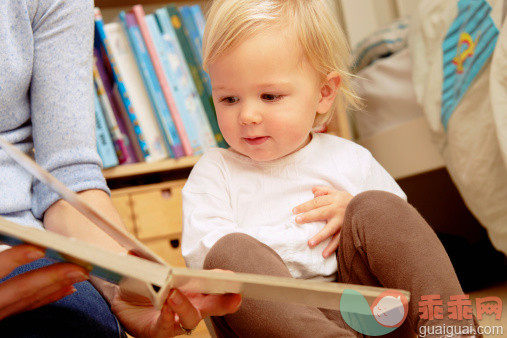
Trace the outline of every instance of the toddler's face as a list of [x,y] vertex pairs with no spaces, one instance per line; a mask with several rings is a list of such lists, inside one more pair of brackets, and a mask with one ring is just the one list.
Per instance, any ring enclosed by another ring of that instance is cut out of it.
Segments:
[[272,30],[254,35],[219,57],[216,61],[208,65],[209,73],[213,90],[213,97],[219,125],[224,137],[232,149],[257,161],[268,161],[285,156],[305,146],[311,140],[309,135],[317,112],[322,113],[320,108],[322,82],[318,74],[305,59],[295,37],[288,35],[284,30]]

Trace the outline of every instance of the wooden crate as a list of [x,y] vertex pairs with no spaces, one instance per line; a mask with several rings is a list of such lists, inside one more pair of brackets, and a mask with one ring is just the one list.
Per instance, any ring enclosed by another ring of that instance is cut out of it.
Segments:
[[185,266],[181,251],[182,215],[182,189],[186,180],[179,180],[148,185],[112,190],[112,199],[115,206],[119,212],[128,230],[151,249],[167,261],[171,266]]

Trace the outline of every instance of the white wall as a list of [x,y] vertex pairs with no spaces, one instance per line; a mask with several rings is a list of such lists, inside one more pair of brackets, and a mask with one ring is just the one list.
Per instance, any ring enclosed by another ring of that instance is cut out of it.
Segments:
[[396,3],[398,8],[398,12],[400,16],[410,15],[416,8],[417,6],[418,1],[416,0],[396,0]]
[[397,18],[411,13],[417,4],[417,0],[335,0],[336,6],[342,19],[344,28],[348,36],[350,45],[353,47],[364,38],[378,29],[387,25]]

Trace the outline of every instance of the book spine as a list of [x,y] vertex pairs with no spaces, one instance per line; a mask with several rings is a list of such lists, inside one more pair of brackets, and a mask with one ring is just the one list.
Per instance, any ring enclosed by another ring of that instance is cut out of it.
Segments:
[[[202,38],[205,22],[200,6],[196,4],[191,6],[184,6],[178,7],[183,21],[183,27],[187,30],[189,38],[190,45],[195,56],[197,57],[198,64],[201,68],[203,64],[202,49]],[[209,95],[211,106],[210,108],[205,110],[208,119],[214,134],[216,143],[221,147],[226,148],[228,147],[222,135],[217,121],[211,94],[211,83],[208,75],[204,70],[202,73],[204,85],[207,86],[207,92]],[[202,31],[200,31],[199,25],[202,25]]]
[[202,53],[202,43],[200,35],[191,10],[189,6],[185,5],[178,8],[180,12],[181,17],[183,21],[183,24],[187,30],[190,38],[189,41],[193,51],[198,60],[199,64],[203,64]]
[[184,56],[173,28],[169,21],[169,17],[167,13],[164,9],[156,10],[153,20],[155,22],[160,18],[159,24],[163,33],[163,37],[169,47],[170,60],[175,60],[169,63],[172,73],[170,77],[177,84],[185,84],[178,87],[182,94],[180,103],[190,119],[201,144],[204,151],[211,147],[216,146],[213,133],[208,121],[191,76]]
[[173,5],[169,5],[165,8],[170,18],[170,22],[175,32],[182,51],[191,74],[209,124],[214,134],[216,144],[222,147],[227,147],[219,128],[213,104],[211,92],[211,87],[208,76],[204,71],[190,45],[188,32],[185,28],[180,14],[177,8]]
[[[122,97],[118,88],[117,84],[115,83],[112,88],[112,92],[114,99],[114,101],[118,103],[117,105],[118,107],[120,116],[123,121],[126,121],[126,125],[131,126],[129,122],[129,115],[125,107],[121,102],[122,101]],[[138,163],[144,161],[144,156],[142,151],[137,142],[132,141],[132,149],[134,152],[134,156],[137,160]],[[126,134],[130,140],[136,140],[137,135],[133,128],[126,128]]]
[[171,42],[163,37],[153,13],[146,16],[146,23],[153,39],[154,44],[160,57],[161,64],[166,78],[168,79],[171,90],[174,96],[176,106],[177,106],[191,146],[194,154],[201,154],[203,150],[204,145],[201,140],[198,132],[199,126],[193,118],[191,113],[187,107],[187,102],[190,102],[187,92],[188,85],[191,84],[191,79],[182,77],[180,71],[182,62],[174,52],[171,47]]
[[96,7],[95,10],[95,26],[96,42],[98,42],[100,50],[103,52],[109,61],[114,79],[116,85],[126,112],[127,112],[129,124],[127,124],[131,130],[131,135],[135,135],[135,139],[138,145],[142,156],[137,156],[138,160],[146,158],[150,156],[148,146],[145,140],[144,133],[139,125],[128,93],[123,82],[123,80],[117,69],[116,61],[110,50],[111,48],[104,29],[104,24],[100,9]]
[[145,21],[145,14],[142,5],[134,5],[132,9],[138,24],[155,71],[157,77],[159,81],[165,99],[170,111],[181,141],[183,149],[186,155],[191,155],[194,153],[189,141],[188,135],[180,115],[177,112],[177,106],[169,85],[168,80],[165,76],[159,57],[157,53]]
[[122,11],[120,14],[120,19],[125,26],[133,51],[151,100],[157,120],[163,132],[164,139],[168,148],[171,152],[172,157],[178,158],[184,155],[183,148],[169,109],[165,100],[158,80],[144,42],[136,19],[134,15],[130,13],[126,13]]
[[204,33],[205,23],[205,19],[200,5],[197,4],[189,6],[194,19],[194,21],[198,29],[199,35],[200,35],[201,45],[202,47],[202,41]]
[[96,136],[97,150],[102,161],[103,167],[106,168],[112,167],[118,165],[119,163],[113,143],[112,139],[107,126],[104,114],[97,91],[94,90],[94,100],[96,123]]
[[175,5],[169,3],[165,8],[169,15],[170,21],[174,28],[179,41],[188,63],[193,74],[194,81],[200,80],[202,89],[198,88],[199,94],[204,93],[209,97],[211,97],[211,85],[205,83],[208,79],[204,70],[199,62],[199,58],[195,54],[191,46],[190,37],[187,29],[184,23],[179,10]]
[[202,89],[198,88],[200,96],[202,94],[209,99],[211,96],[211,85],[207,82],[208,78],[201,65],[191,46],[189,33],[185,26],[179,10],[175,5],[170,4],[165,7],[170,17],[170,21],[173,26],[183,51],[193,75],[194,81],[198,81],[201,83]]
[[94,53],[97,51],[94,51],[93,76],[94,83],[97,94],[99,98],[101,107],[112,139],[115,147],[117,157],[120,164],[125,163],[128,157],[128,153],[126,147],[123,136],[120,129],[113,111],[110,101],[108,97],[102,80],[99,73],[97,65],[98,61],[98,56]]
[[[138,162],[138,158],[137,153],[141,154],[140,148],[134,136],[131,140],[126,122],[128,118],[127,114],[123,115],[122,110],[123,105],[121,98],[117,98],[113,90],[114,84],[113,76],[111,70],[108,71],[107,66],[110,66],[109,62],[105,56],[99,52],[98,48],[94,47],[94,54],[97,58],[97,62],[95,64],[103,84],[109,102],[114,114],[117,123],[121,133],[126,152],[124,155],[126,156],[125,162],[121,164],[126,164]],[[134,149],[135,147],[140,149]]]
[[119,22],[112,22],[103,26],[110,42],[111,52],[115,59],[117,68],[122,77],[125,86],[129,94],[133,109],[136,113],[138,125],[144,130],[145,141],[149,150],[149,156],[145,157],[146,162],[150,162],[162,159],[167,158],[169,154],[164,142],[160,127],[156,119],[151,102],[135,59],[134,53],[130,47],[127,35],[122,26]]

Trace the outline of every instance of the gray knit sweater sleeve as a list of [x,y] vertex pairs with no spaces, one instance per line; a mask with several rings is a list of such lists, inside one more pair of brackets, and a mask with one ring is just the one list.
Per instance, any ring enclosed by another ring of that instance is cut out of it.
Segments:
[[[0,37],[4,60],[0,60],[4,79],[0,80],[0,133],[28,153],[32,136],[36,161],[74,191],[93,189],[108,190],[101,172],[101,162],[96,150],[93,98],[92,60],[93,28],[93,0],[47,0],[41,1],[19,0],[1,0],[0,14],[4,23],[0,25]],[[40,219],[48,207],[59,199],[58,195],[38,181],[33,181],[30,208],[34,216]],[[13,194],[31,194],[15,186],[16,182],[0,182],[6,186],[4,191]],[[21,181],[25,174],[20,168],[15,173]],[[17,212],[21,202],[7,210]],[[0,203],[7,196],[2,193],[0,197]],[[23,201],[23,196],[18,196],[18,201]]]

